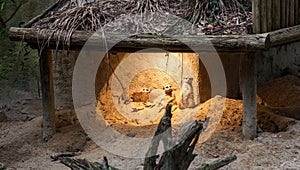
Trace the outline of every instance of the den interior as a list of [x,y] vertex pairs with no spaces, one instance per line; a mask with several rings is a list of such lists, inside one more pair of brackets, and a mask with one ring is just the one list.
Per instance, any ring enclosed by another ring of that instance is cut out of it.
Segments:
[[[109,53],[109,59],[111,67],[107,65],[103,60],[97,72],[96,85],[96,92],[100,110],[108,124],[125,124],[137,126],[152,125],[157,124],[164,113],[166,104],[173,103],[173,113],[175,116],[173,121],[177,120],[178,113],[186,110],[194,110],[200,103],[199,85],[201,80],[199,75],[199,57],[193,53],[183,53],[155,52],[145,52],[141,51],[136,53]],[[185,106],[181,106],[180,100],[182,100],[180,93],[181,88],[187,78],[190,78],[185,82],[189,87],[189,104],[185,102]]]
[[[211,83],[207,71],[198,54],[190,52],[166,52],[162,50],[154,49],[150,51],[141,51],[133,53],[127,52],[108,52],[109,65],[106,59],[102,61],[98,69],[95,84],[95,92],[98,103],[97,106],[107,125],[112,127],[116,130],[125,135],[131,135],[131,128],[134,128],[134,137],[151,137],[156,129],[157,125],[165,112],[165,106],[169,103],[173,105],[172,112],[173,116],[171,121],[174,125],[174,134],[182,124],[195,119],[200,120],[204,120],[206,116],[214,117],[214,122],[210,123],[212,127],[209,132],[203,134],[204,138],[210,135],[215,130],[219,130],[242,125],[242,98],[239,81],[240,59],[244,54],[242,53],[218,52],[218,56],[220,57],[226,78],[226,96],[211,95]],[[277,132],[286,130],[287,127],[286,120],[279,115],[284,113],[286,116],[294,118],[297,116],[291,109],[284,109],[280,111],[275,108],[269,107],[265,100],[270,100],[262,93],[257,93],[258,113],[258,125],[261,130],[269,132]],[[192,95],[190,100],[193,104],[185,107],[181,106],[183,98],[181,91],[185,83],[185,78],[191,78]],[[171,96],[165,93],[164,87],[171,86],[173,91]],[[215,55],[208,52],[203,54],[211,58]],[[212,108],[211,103],[220,103]],[[223,106],[222,100],[227,100]],[[274,110],[278,115],[272,114]],[[259,94],[263,95],[262,99]],[[220,110],[222,114],[218,114]]]
[[[205,67],[198,54],[189,52],[167,52],[160,50],[152,50],[150,51],[141,51],[133,53],[115,52],[108,53],[109,65],[106,59],[102,61],[98,69],[95,84],[96,95],[100,112],[107,124],[113,126],[117,129],[126,134],[126,128],[133,126],[136,130],[141,129],[141,133],[136,135],[143,135],[143,129],[150,126],[156,127],[165,112],[165,106],[169,103],[173,105],[172,110],[172,123],[180,125],[191,120],[198,119],[203,120],[209,112],[200,111],[203,103],[209,104],[211,98],[211,84]],[[225,71],[227,88],[227,97],[234,99],[241,99],[239,84],[239,65],[241,54],[232,54],[224,52],[219,54]],[[206,53],[207,57],[213,57],[212,54]],[[236,67],[231,67],[233,63]],[[146,134],[152,135],[150,132]],[[155,128],[150,129],[155,130]]]

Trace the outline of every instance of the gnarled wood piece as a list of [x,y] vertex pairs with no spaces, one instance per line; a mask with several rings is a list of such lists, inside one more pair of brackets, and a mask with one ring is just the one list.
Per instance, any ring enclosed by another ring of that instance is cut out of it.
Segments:
[[[151,170],[155,169],[168,170],[170,169],[175,170],[183,170],[188,169],[191,163],[194,159],[196,155],[193,152],[199,137],[201,133],[206,128],[203,128],[207,126],[209,119],[206,119],[205,124],[200,121],[196,121],[196,120],[185,123],[181,128],[178,133],[178,134],[174,140],[172,139],[171,128],[171,119],[172,115],[171,110],[172,105],[168,104],[166,108],[166,111],[158,126],[149,148],[148,152],[147,152],[144,164],[144,170]],[[164,152],[157,165],[156,162],[157,156],[152,156],[156,154],[160,139],[161,141],[162,139],[166,152]],[[173,146],[172,148],[169,146]]]
[[95,162],[89,162],[88,160],[84,159],[80,159],[65,157],[59,157],[58,160],[60,160],[61,163],[70,168],[73,170],[118,170],[118,169],[113,167],[108,164],[108,161],[106,157],[104,157],[103,163]]
[[60,159],[58,158],[67,157],[74,157],[76,154],[73,152],[63,152],[65,153],[60,153],[52,155],[49,157],[54,161],[56,161]]
[[196,170],[215,170],[220,168],[232,162],[237,159],[236,155],[231,155],[233,156],[226,157],[222,159],[220,159],[208,164],[206,163],[204,164],[199,168]]
[[158,126],[154,136],[152,139],[150,146],[146,154],[146,157],[144,161],[144,170],[152,170],[156,168],[157,168],[156,159],[159,157],[156,155],[160,140],[162,140],[165,148],[166,149],[170,146],[170,142],[169,144],[168,142],[172,141],[171,130],[171,121],[172,115],[171,111],[172,105],[167,105],[165,114],[164,115],[161,119]]

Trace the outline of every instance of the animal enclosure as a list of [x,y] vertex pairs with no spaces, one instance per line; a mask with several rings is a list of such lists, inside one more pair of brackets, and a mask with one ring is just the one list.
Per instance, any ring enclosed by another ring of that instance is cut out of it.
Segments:
[[[252,6],[253,14],[253,28],[255,35],[251,31],[246,35],[206,35],[187,32],[187,35],[180,35],[172,38],[159,35],[143,34],[130,36],[128,37],[122,33],[112,34],[100,48],[106,49],[104,47],[113,42],[120,42],[113,46],[110,52],[134,52],[145,49],[154,48],[161,48],[170,52],[189,53],[197,51],[201,51],[208,56],[212,55],[210,50],[207,46],[207,41],[211,43],[219,54],[223,65],[226,78],[227,88],[227,97],[234,98],[240,98],[242,95],[244,102],[244,135],[248,138],[253,139],[256,135],[256,87],[257,83],[256,78],[257,58],[262,51],[266,51],[273,47],[298,41],[300,36],[299,26],[291,27],[299,22],[299,6],[298,1],[290,0],[280,4],[282,8],[288,6],[293,10],[282,9],[280,13],[280,24],[283,27],[278,27],[279,15],[274,15],[279,1],[274,0],[266,2],[273,2],[271,8],[265,8],[265,1],[254,0]],[[11,40],[28,42],[32,47],[40,50],[41,81],[43,96],[44,118],[44,138],[51,138],[55,131],[54,121],[54,105],[52,67],[52,58],[51,49],[61,50],[67,45],[69,50],[80,50],[94,33],[80,30],[67,31],[67,34],[63,34],[63,30],[56,34],[52,30],[46,29],[43,35],[37,28],[10,28],[10,35]],[[196,77],[190,77],[189,73],[186,76],[193,78],[193,93],[188,93],[189,98],[194,98],[190,105],[195,105],[201,102],[206,101],[219,93],[210,94],[212,90],[211,81],[213,77],[206,75],[207,68],[198,60],[199,65]],[[125,91],[128,95],[113,94],[112,101],[116,100],[121,103],[119,96],[126,102],[132,100],[138,105],[129,109],[137,112],[144,109],[138,106],[139,102],[150,100],[151,94],[148,89],[154,88],[153,92],[159,90],[152,84],[160,84],[158,83],[149,84],[142,85],[150,87],[139,87],[134,81],[125,88],[121,86],[122,90],[116,89],[118,93]],[[161,71],[155,70],[147,70],[142,74],[138,74],[132,79],[148,79],[143,75],[159,75],[164,76],[171,81],[165,82],[158,79],[156,81],[162,83],[160,88],[170,85],[176,88],[181,88],[182,84],[177,82],[184,80],[184,76],[177,78],[171,78],[165,75],[166,71]],[[95,42],[103,40],[101,35],[94,37]],[[102,94],[100,88],[95,88],[100,91],[95,94],[101,93],[99,102],[100,104]],[[260,13],[273,17],[259,17]],[[40,42],[43,41],[45,46],[41,49]],[[191,49],[184,42],[190,42]],[[111,77],[106,74],[104,77],[107,80]],[[169,19],[164,15],[159,19]],[[214,63],[210,63],[212,69]],[[84,7],[79,9],[84,11]],[[271,32],[264,33],[266,30]],[[201,87],[195,87],[196,84]],[[131,64],[129,68],[133,68]],[[142,92],[146,88],[145,93]],[[184,71],[189,69],[183,69]]]

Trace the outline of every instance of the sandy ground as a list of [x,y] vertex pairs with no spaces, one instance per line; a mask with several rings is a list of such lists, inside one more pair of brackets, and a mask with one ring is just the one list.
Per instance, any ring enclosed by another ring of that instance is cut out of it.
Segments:
[[[300,121],[293,119],[274,115],[273,110],[265,107],[299,107],[300,81],[297,77],[288,76],[270,82],[258,88],[258,94],[261,99],[264,106],[259,106],[258,113],[258,124],[264,132],[259,133],[255,140],[243,140],[241,123],[242,101],[237,100],[227,99],[225,109],[221,121],[216,130],[206,142],[198,145],[194,152],[198,155],[192,163],[189,169],[194,169],[204,163],[210,162],[234,154],[237,156],[237,160],[221,169],[300,169]],[[40,100],[36,99],[27,99],[25,100],[13,102],[6,106],[2,106],[0,112],[0,162],[4,163],[9,169],[69,169],[58,162],[51,161],[50,155],[57,153],[69,151],[76,152],[78,158],[86,158],[91,161],[102,161],[103,156],[107,156],[110,164],[121,169],[142,169],[143,159],[134,159],[121,157],[110,153],[106,151],[94,143],[85,133],[79,123],[59,127],[53,139],[43,143],[41,121],[42,123]],[[133,136],[152,136],[156,127],[153,125],[136,127],[122,124],[116,124],[112,126],[121,133]],[[220,98],[216,97],[203,104],[200,109],[199,118],[206,112],[212,100],[217,100]],[[300,114],[300,112],[296,110],[294,114]],[[280,87],[286,90],[279,90]]]

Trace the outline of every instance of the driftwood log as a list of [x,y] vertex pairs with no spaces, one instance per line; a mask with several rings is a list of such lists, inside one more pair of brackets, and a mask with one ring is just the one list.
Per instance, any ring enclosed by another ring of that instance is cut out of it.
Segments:
[[66,157],[73,157],[77,154],[74,152],[67,152],[63,153],[60,153],[52,155],[50,157],[53,161],[57,161],[58,160],[61,158]]
[[[158,126],[149,148],[144,162],[144,170],[151,170],[155,169],[168,170],[170,169],[175,170],[186,170],[194,159],[196,155],[193,152],[199,137],[202,131],[206,129],[209,119],[208,117],[205,121],[204,124],[200,121],[190,121],[184,124],[179,131],[177,135],[173,140],[171,130],[172,129],[171,122],[172,115],[171,111],[172,105],[167,105],[165,113]],[[164,147],[166,151],[162,154],[161,159],[156,164],[158,156],[156,154],[160,140],[162,140]]]
[[205,163],[206,164],[202,164],[202,166],[196,170],[215,170],[220,168],[232,162],[237,159],[236,155],[231,155],[233,156],[226,157],[222,159],[217,160],[209,164]]

